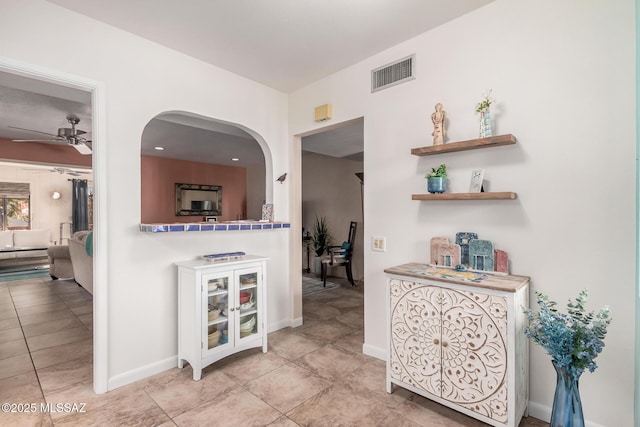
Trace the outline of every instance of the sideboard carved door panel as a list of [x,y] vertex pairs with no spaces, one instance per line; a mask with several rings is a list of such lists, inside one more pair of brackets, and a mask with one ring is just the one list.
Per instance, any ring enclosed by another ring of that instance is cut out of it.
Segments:
[[442,397],[483,415],[501,422],[507,422],[507,351],[505,338],[507,329],[507,309],[506,298],[456,290],[442,289]]
[[392,393],[395,384],[496,427],[516,427],[527,413],[528,397],[528,341],[524,333],[526,318],[521,307],[528,307],[529,278],[524,276],[480,274],[447,270],[416,262],[384,269],[388,275],[387,288],[387,321],[389,336],[387,352],[387,392]]
[[437,396],[441,396],[441,348],[440,344],[442,327],[440,307],[441,289],[437,287],[423,285],[408,281],[392,280],[391,287],[391,376],[396,379]]

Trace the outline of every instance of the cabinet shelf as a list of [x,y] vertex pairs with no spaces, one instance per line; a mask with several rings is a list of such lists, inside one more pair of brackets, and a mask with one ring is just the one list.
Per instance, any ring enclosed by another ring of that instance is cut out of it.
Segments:
[[433,155],[468,150],[514,144],[516,143],[516,138],[511,134],[507,134],[496,136],[449,143],[438,145],[415,148],[411,149],[411,155],[422,156]]
[[221,315],[219,317],[211,321],[208,321],[207,325],[210,326],[211,326],[227,322],[228,320],[227,316]]
[[412,194],[412,200],[507,200],[511,199],[512,200],[517,198],[517,193],[513,192],[483,192],[479,193],[453,193],[419,194]]

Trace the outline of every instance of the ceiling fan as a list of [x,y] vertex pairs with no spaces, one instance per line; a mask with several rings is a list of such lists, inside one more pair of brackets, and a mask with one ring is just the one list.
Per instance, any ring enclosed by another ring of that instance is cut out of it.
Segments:
[[71,124],[71,128],[59,128],[57,135],[49,133],[11,126],[9,126],[10,128],[48,135],[54,137],[50,139],[14,139],[13,142],[39,142],[56,143],[61,142],[72,146],[82,154],[91,154],[91,141],[82,136],[88,132],[76,128],[76,125],[81,121],[78,117],[72,114],[66,116],[67,121]]
[[75,170],[73,169],[61,167],[53,167],[50,169],[25,169],[28,170],[39,172],[49,172],[62,174],[66,174],[72,176],[79,176],[83,174],[91,174],[91,172]]
[[51,172],[55,172],[61,174],[66,174],[72,176],[79,176],[82,174],[90,174],[90,172],[74,170],[72,169],[60,167],[54,167],[49,171]]

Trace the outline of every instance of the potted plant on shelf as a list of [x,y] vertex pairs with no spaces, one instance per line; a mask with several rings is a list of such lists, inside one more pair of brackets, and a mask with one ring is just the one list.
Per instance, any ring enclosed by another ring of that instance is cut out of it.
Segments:
[[319,218],[317,216],[311,230],[311,240],[315,254],[314,261],[314,272],[316,273],[320,272],[320,266],[321,258],[325,253],[331,244],[332,237],[329,231],[326,223],[326,219],[324,216]]
[[441,164],[437,169],[433,168],[425,177],[427,180],[427,188],[429,193],[444,193],[446,189],[446,181],[447,173],[445,164]]
[[530,309],[522,309],[528,318],[529,324],[525,329],[525,334],[545,349],[552,359],[552,363],[557,374],[557,381],[551,417],[550,427],[584,427],[584,419],[578,385],[579,378],[586,368],[592,372],[598,367],[594,360],[604,347],[604,339],[611,320],[609,309],[606,305],[597,313],[584,311],[588,291],[582,289],[575,301],[570,300],[567,306],[568,314],[558,312],[555,301],[550,301],[548,296],[537,291],[536,296],[540,311],[535,313]]

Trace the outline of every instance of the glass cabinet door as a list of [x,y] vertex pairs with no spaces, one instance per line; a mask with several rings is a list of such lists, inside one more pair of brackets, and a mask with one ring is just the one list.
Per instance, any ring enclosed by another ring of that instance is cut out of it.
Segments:
[[233,277],[228,274],[221,274],[203,276],[203,291],[206,296],[202,301],[205,303],[203,319],[205,326],[203,329],[207,335],[204,339],[203,344],[203,353],[224,345],[228,344],[229,340],[229,329],[230,307],[230,287],[233,288],[232,283]]
[[235,308],[238,318],[238,331],[237,336],[239,340],[243,340],[244,338],[254,336],[261,333],[261,323],[260,314],[258,308],[261,304],[260,298],[263,298],[259,291],[261,288],[259,285],[262,278],[259,269],[247,269],[245,270],[240,270],[236,272],[237,282],[239,284],[236,298],[237,304]]

